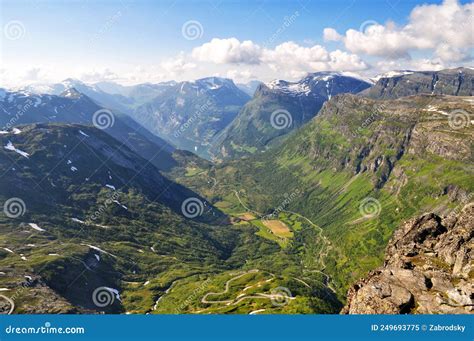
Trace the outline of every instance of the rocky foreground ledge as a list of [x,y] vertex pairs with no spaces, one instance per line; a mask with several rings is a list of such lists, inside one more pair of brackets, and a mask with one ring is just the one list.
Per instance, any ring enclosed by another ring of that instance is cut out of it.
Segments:
[[394,234],[387,247],[384,266],[370,272],[367,277],[354,284],[348,291],[347,305],[342,309],[341,314],[403,314],[407,313],[428,314],[469,314],[474,312],[474,269],[473,265],[474,205],[472,204],[464,207],[458,214],[453,213],[445,217],[441,217],[434,214],[427,214],[404,223]]

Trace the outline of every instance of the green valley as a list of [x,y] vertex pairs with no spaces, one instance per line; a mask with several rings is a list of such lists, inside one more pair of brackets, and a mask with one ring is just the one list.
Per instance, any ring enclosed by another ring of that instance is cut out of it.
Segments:
[[338,313],[346,303],[347,291],[357,281],[382,264],[386,247],[398,227],[407,220],[431,211],[442,216],[460,209],[472,199],[474,172],[472,114],[472,98],[463,96],[417,95],[388,100],[378,100],[350,94],[341,94],[331,98],[309,122],[263,152],[214,164],[187,151],[167,151],[166,157],[174,160],[174,167],[156,168],[163,159],[146,160],[124,141],[119,141],[100,129],[82,124],[40,123],[19,126],[1,132],[0,169],[4,214],[0,218],[0,288],[14,303],[5,309],[20,313],[233,314],[275,314]]
[[[349,95],[341,95],[326,103],[318,117],[287,139],[283,145],[260,155],[226,163],[208,168],[206,173],[178,180],[222,207],[234,208],[238,200],[254,214],[260,212],[262,217],[277,210],[297,212],[315,226],[311,231],[294,229],[291,245],[303,244],[301,258],[306,259],[312,247],[315,254],[323,254],[324,264],[315,264],[316,268],[330,277],[339,297],[342,301],[350,284],[381,263],[386,243],[400,222],[423,212],[448,212],[466,201],[473,190],[473,130],[469,125],[459,128],[451,126],[445,113],[458,109],[470,111],[470,98],[433,96],[408,97],[392,101],[375,101]],[[233,192],[239,192],[239,198],[235,198]]]

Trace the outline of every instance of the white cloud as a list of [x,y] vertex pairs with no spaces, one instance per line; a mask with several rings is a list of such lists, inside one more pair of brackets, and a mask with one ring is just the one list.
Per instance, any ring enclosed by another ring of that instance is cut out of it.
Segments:
[[[342,38],[347,49],[352,52],[384,57],[394,59],[410,57],[410,51],[431,49],[437,57],[446,62],[456,62],[468,58],[469,52],[474,46],[474,35],[472,29],[473,25],[474,3],[462,5],[456,0],[445,0],[441,5],[421,5],[414,8],[410,15],[409,22],[404,26],[399,27],[390,22],[384,25],[378,24],[370,25],[364,31],[349,29]],[[326,28],[324,32],[325,38],[337,38],[338,33],[333,28]]]
[[93,71],[81,74],[79,78],[85,82],[93,82],[110,81],[114,81],[119,79],[119,76],[115,73],[110,70],[110,69],[107,68],[103,70],[93,70]]
[[25,71],[25,75],[24,75],[23,79],[27,81],[35,81],[39,80],[42,73],[42,72],[41,68],[37,67],[33,67]]
[[187,61],[185,56],[184,53],[180,53],[176,58],[169,59],[161,63],[160,66],[166,71],[173,74],[178,73],[182,73],[189,70],[196,68],[196,64],[191,62]]
[[[293,78],[297,78],[302,76],[309,72],[328,70],[348,71],[363,70],[367,68],[367,64],[356,55],[338,50],[330,52],[324,47],[320,45],[316,45],[308,47],[300,45],[291,41],[283,43],[272,49],[268,48],[262,48],[251,41],[247,41],[241,42],[235,38],[223,39],[216,38],[194,49],[191,56],[196,60],[218,64],[243,64],[257,66],[263,68],[267,67],[280,76],[284,76]],[[239,77],[244,78],[240,75],[235,74]]]
[[435,49],[435,53],[442,61],[459,62],[465,60],[470,57],[469,56],[469,51],[466,49],[462,48],[458,48],[451,45],[450,44],[442,43]]
[[362,60],[357,55],[348,53],[340,50],[336,50],[332,52],[331,51],[330,56],[329,69],[336,71],[358,71],[367,69],[368,65]]
[[325,48],[319,45],[315,45],[312,47],[304,47],[292,42],[286,42],[277,46],[272,50],[269,49],[264,51],[263,60],[272,65],[284,66],[285,64],[307,66],[318,68],[323,62],[329,61],[329,53]]
[[415,36],[428,40],[432,47],[437,47],[440,43],[449,44],[455,48],[472,47],[474,44],[473,23],[474,13],[474,3],[470,3],[462,5],[456,0],[446,0],[440,5],[424,5],[415,7],[411,13],[410,18],[410,23],[405,28]]
[[368,65],[356,55],[338,50],[328,52],[323,46],[317,45],[310,47],[301,46],[293,42],[287,42],[279,45],[274,50],[265,50],[262,59],[275,71],[294,77],[298,77],[308,72],[332,70],[343,71],[354,71],[367,69]]
[[348,50],[355,53],[364,53],[370,55],[393,58],[393,59],[405,57],[408,57],[408,51],[413,48],[420,45],[406,32],[400,31],[394,28],[394,25],[390,25],[384,26],[379,24],[375,24],[370,26],[363,32],[358,31],[350,28],[346,33],[344,40],[345,45]]
[[227,63],[232,64],[259,64],[261,52],[262,49],[251,41],[247,40],[242,42],[235,38],[222,39],[214,38],[211,41],[193,49],[192,55],[197,61],[212,62],[218,64],[223,64]]
[[257,78],[250,70],[246,69],[245,70],[231,69],[226,73],[226,77],[231,79],[239,83],[245,83],[249,82],[249,81]]
[[323,31],[323,36],[325,41],[338,41],[342,39],[342,37],[335,29],[331,28],[325,28]]
[[409,67],[407,67],[408,69],[422,71],[437,71],[446,68],[446,66],[438,59],[433,60],[431,59],[417,59],[410,61]]
[[375,68],[379,74],[395,70],[406,70],[429,71],[435,71],[447,68],[447,66],[442,63],[440,59],[435,59],[419,58],[421,59],[402,60],[389,60],[387,59],[378,61],[375,66]]

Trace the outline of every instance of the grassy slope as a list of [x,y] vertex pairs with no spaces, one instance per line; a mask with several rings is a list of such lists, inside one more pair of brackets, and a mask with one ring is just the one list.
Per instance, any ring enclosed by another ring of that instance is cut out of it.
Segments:
[[[0,288],[8,288],[15,298],[15,312],[38,312],[40,308],[45,312],[92,312],[96,311],[141,313],[152,312],[174,312],[178,309],[187,312],[207,308],[200,303],[200,297],[189,297],[194,287],[201,284],[195,279],[210,280],[217,291],[230,272],[258,269],[275,272],[276,280],[256,291],[263,293],[281,285],[290,287],[292,293],[297,297],[288,309],[294,312],[337,312],[333,306],[316,297],[311,290],[303,289],[293,277],[301,275],[298,258],[275,242],[272,234],[268,239],[257,236],[258,228],[251,223],[221,224],[186,219],[163,204],[172,202],[155,199],[163,188],[169,185],[152,167],[142,171],[140,178],[134,176],[144,163],[127,149],[116,149],[119,144],[94,128],[80,126],[41,125],[24,128],[24,132],[18,135],[8,134],[1,140],[4,145],[10,139],[16,147],[29,153],[29,159],[10,151],[0,150],[0,163],[4,174],[0,183],[4,190],[0,195],[1,202],[13,196],[22,197],[26,204],[26,213],[16,219],[0,216],[0,270],[6,274],[0,276]],[[91,300],[94,289],[103,286],[118,288],[122,300],[104,308],[97,308]],[[249,313],[256,303],[252,298],[241,302],[227,312]],[[277,312],[284,308],[273,306],[268,298],[261,303],[270,312]],[[72,219],[86,220],[100,210],[100,214],[88,226]],[[25,281],[25,276],[32,276],[34,283],[17,292]],[[231,202],[227,210],[242,214],[242,208]],[[183,176],[191,178],[201,176],[202,172],[183,172]],[[211,306],[208,312],[225,311],[226,306]],[[77,146],[69,156],[64,154],[65,146]],[[28,226],[29,222],[38,224],[44,231],[37,231]],[[174,296],[173,307],[166,306],[168,294]],[[308,300],[315,301],[310,308],[305,304],[292,304]],[[324,291],[316,279],[314,290]],[[197,163],[192,168],[207,167],[207,163]],[[106,186],[107,182],[117,186],[116,192]],[[187,194],[183,192],[183,198],[175,198],[177,207]],[[175,196],[181,195],[178,188],[172,191]],[[163,296],[159,305],[153,310],[156,301]],[[73,172],[70,165],[77,165],[78,170]],[[112,202],[111,197],[127,207]],[[89,136],[80,135],[79,129]],[[188,302],[183,308],[180,302]],[[108,158],[102,155],[106,150]],[[138,163],[140,168],[132,169]],[[103,250],[91,248],[88,244]]]
[[[354,281],[381,263],[385,246],[389,238],[400,223],[416,214],[428,211],[444,212],[459,205],[461,198],[452,198],[446,191],[447,186],[453,186],[466,193],[474,191],[472,159],[472,127],[456,130],[449,127],[446,116],[424,110],[434,102],[432,98],[419,97],[400,100],[378,109],[379,102],[352,99],[342,100],[326,108],[319,117],[289,138],[283,147],[270,151],[259,157],[249,158],[212,168],[205,175],[181,180],[212,200],[232,200],[232,191],[238,191],[246,205],[259,212],[269,213],[281,204],[289,194],[298,193],[284,209],[298,212],[323,229],[323,234],[330,242],[324,264],[318,264],[330,277],[340,299],[344,299],[347,287]],[[365,219],[359,209],[363,198],[372,197],[379,201],[381,210],[379,215]],[[468,103],[458,100],[440,98],[434,101],[443,111],[461,107],[469,110]],[[322,244],[320,235],[313,241],[305,240],[304,235],[296,235],[295,240],[303,238],[306,253],[310,244]],[[439,150],[455,150],[454,155],[440,155]],[[204,179],[213,178],[213,187],[203,183]],[[457,145],[465,145],[463,152],[456,151]],[[443,148],[433,147],[433,141],[440,143]],[[371,117],[376,117],[368,124],[363,123]],[[369,153],[363,152],[368,145]],[[427,133],[420,137],[419,131]]]

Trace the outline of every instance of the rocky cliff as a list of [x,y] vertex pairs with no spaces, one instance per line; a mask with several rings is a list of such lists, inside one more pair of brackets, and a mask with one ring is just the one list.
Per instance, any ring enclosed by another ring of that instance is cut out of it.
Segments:
[[474,284],[473,286],[474,270],[473,266],[474,204],[469,204],[463,209],[444,217],[433,214],[427,214],[409,221],[402,225],[394,234],[387,247],[384,266],[370,272],[368,276],[354,284],[348,291],[347,305],[343,308],[342,313],[347,314],[401,314],[408,313],[431,314],[464,314],[473,312]]
[[381,76],[372,87],[361,92],[361,95],[376,99],[391,99],[420,94],[446,95],[459,96],[472,96],[474,93],[474,70],[470,68],[461,68],[433,71],[403,72],[395,75],[385,76]]

